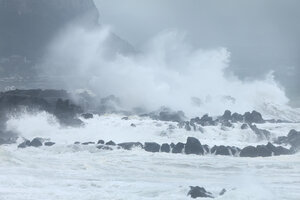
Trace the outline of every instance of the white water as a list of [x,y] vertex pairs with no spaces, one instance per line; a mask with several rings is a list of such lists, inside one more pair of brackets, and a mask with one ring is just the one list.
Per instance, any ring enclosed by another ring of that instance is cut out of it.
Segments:
[[[106,151],[97,149],[94,145],[84,146],[72,144],[76,141],[84,142],[102,139],[107,141],[111,139],[117,142],[136,141],[154,141],[160,143],[185,141],[187,136],[195,136],[200,139],[203,144],[219,144],[243,146],[251,144],[265,143],[268,141],[258,141],[251,131],[245,130],[240,130],[239,126],[223,130],[218,127],[204,127],[204,133],[191,131],[191,132],[176,128],[171,131],[168,126],[175,123],[154,121],[150,119],[133,116],[128,120],[121,120],[122,116],[115,115],[97,116],[93,119],[85,120],[86,124],[84,128],[60,128],[54,118],[44,112],[36,115],[27,114],[8,120],[8,129],[19,132],[21,136],[30,139],[37,137],[49,138],[57,144],[49,147],[18,149],[16,145],[0,146],[0,199],[7,200],[58,199],[64,200],[73,199],[89,200],[105,199],[191,199],[186,196],[190,185],[197,185],[202,186],[217,195],[223,188],[227,188],[227,194],[216,199],[245,200],[298,200],[300,196],[300,154],[266,158],[245,158],[207,155],[203,156],[160,153],[149,153],[139,149],[130,151],[120,150]],[[287,134],[291,128],[300,129],[300,124],[296,123],[288,124],[263,124],[262,127],[271,131],[273,137]],[[131,123],[135,123],[137,127],[130,127]]]

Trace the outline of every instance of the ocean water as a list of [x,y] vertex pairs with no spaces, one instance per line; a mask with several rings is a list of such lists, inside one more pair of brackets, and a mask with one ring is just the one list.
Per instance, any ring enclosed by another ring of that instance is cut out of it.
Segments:
[[[203,156],[165,153],[149,153],[139,149],[129,151],[118,149],[111,151],[99,150],[93,145],[84,146],[72,144],[76,141],[84,142],[102,139],[118,142],[138,141],[142,142],[149,141],[161,143],[168,142],[184,142],[189,135],[199,138],[202,144],[218,144],[235,145],[241,147],[251,144],[264,144],[268,141],[259,141],[252,131],[239,129],[240,124],[235,124],[234,128],[225,129],[221,127],[204,127],[202,132],[187,131],[176,127],[176,123],[156,121],[151,119],[132,116],[127,120],[122,120],[120,115],[110,115],[96,116],[92,119],[85,121],[85,127],[79,128],[64,128],[60,127],[53,116],[43,112],[36,114],[26,114],[10,119],[7,124],[9,130],[13,130],[19,133],[21,138],[33,139],[35,137],[41,137],[57,143],[53,146],[49,147],[18,149],[16,144],[0,146],[0,199],[7,200],[56,199],[62,200],[75,199],[87,200],[102,199],[191,199],[187,195],[190,186],[202,186],[215,195],[217,199],[244,200],[296,200],[300,199],[300,154],[262,158],[247,158],[207,155]],[[272,138],[282,135],[286,135],[291,128],[300,129],[300,123],[273,124],[267,123],[259,126],[271,131]],[[224,187],[228,191],[222,196],[217,195]],[[136,127],[130,127],[131,123],[135,123]]]

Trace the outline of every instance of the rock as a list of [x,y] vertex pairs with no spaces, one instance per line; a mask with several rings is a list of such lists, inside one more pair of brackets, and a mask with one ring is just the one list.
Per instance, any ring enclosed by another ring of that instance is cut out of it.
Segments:
[[281,146],[275,147],[277,146],[275,146],[269,142],[266,146],[266,148],[267,148],[274,153],[275,156],[283,155],[287,155],[291,154],[291,151]]
[[231,155],[230,152],[230,148],[226,147],[222,145],[220,146],[219,146],[216,148],[215,155],[228,155],[226,156]]
[[144,145],[144,147],[145,151],[150,152],[154,152],[152,153],[156,152],[159,152],[160,148],[160,145],[154,142],[146,142]]
[[163,152],[168,153],[171,151],[170,145],[166,143],[165,143],[161,145],[161,150],[159,151]]
[[190,131],[191,131],[191,126],[190,128],[189,122],[185,122],[185,130]]
[[204,114],[200,120],[200,124],[203,126],[211,126],[215,125],[215,121],[214,123],[213,118],[208,116],[208,114],[205,115]]
[[203,148],[200,142],[197,138],[192,137],[188,137],[187,140],[185,147],[185,152],[186,154],[190,154],[203,155],[204,151],[203,152]]
[[227,121],[231,120],[232,119],[231,115],[231,111],[227,110],[226,110],[221,118],[222,120]]
[[243,125],[242,123],[241,129],[243,130],[248,129],[248,126],[245,122]]
[[240,157],[256,157],[258,156],[258,152],[256,148],[257,147],[252,146],[248,146],[244,148],[243,148],[240,153]]
[[122,120],[129,120],[129,117],[123,117]]
[[97,144],[104,144],[105,143],[104,140],[98,140]]
[[31,141],[27,140],[18,145],[18,148],[27,148],[25,147],[30,146],[30,142]]
[[238,122],[242,122],[243,120],[243,115],[237,113],[233,113],[231,117],[233,119],[231,121],[234,123]]
[[89,113],[85,113],[80,115],[85,119],[92,119],[93,118],[93,114]]
[[52,146],[56,144],[53,142],[45,142],[44,145],[47,146]]
[[129,126],[134,127],[135,127],[137,126],[133,123]]
[[42,140],[41,138],[35,138],[30,142],[29,146],[35,147],[39,147],[43,145]]
[[190,194],[191,198],[205,197],[203,198],[213,198],[212,193],[211,193],[207,191],[202,187],[196,186],[190,186],[190,190],[187,195],[189,196]]
[[230,147],[231,152],[233,156],[236,156],[239,152],[240,154],[241,149],[237,147],[231,146],[233,147]]
[[97,148],[103,150],[114,150],[110,147],[105,145],[98,145]]
[[219,146],[214,145],[211,149],[211,153],[214,154],[215,154],[218,147]]
[[82,143],[82,145],[86,145],[95,144],[95,142],[86,142]]
[[79,145],[81,143],[77,141],[73,143],[76,145]]
[[224,195],[227,191],[226,189],[222,189],[220,193],[219,194],[220,196]]
[[260,113],[256,111],[252,111],[252,113],[248,112],[247,111],[244,115],[244,121],[249,124],[256,123],[263,123],[265,122]]
[[173,149],[175,146],[176,145],[172,142],[170,145],[171,148]]
[[257,126],[255,125],[251,125],[251,124],[249,125],[250,127],[253,131],[258,137],[260,139],[269,139],[271,134],[269,131],[262,129],[257,128]]
[[208,145],[202,145],[202,147],[204,151],[204,153],[209,153],[210,151],[210,149]]
[[222,124],[222,126],[229,127],[233,127],[233,123],[232,125],[229,121],[223,121]]
[[106,145],[115,146],[117,144],[115,142],[111,141],[110,141],[106,143]]
[[272,155],[272,151],[264,145],[259,145],[256,147],[258,154],[258,156],[265,157],[273,156]]
[[143,144],[139,142],[129,142],[125,143],[121,143],[117,145],[126,150],[132,150],[134,148],[138,148],[136,147],[141,148],[143,148]]
[[172,152],[173,153],[182,153],[185,145],[186,144],[180,142],[178,143],[173,147]]

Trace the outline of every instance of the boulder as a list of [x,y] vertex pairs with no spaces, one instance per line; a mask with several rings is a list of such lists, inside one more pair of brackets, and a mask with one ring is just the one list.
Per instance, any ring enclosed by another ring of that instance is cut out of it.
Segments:
[[222,145],[220,146],[219,146],[216,148],[215,155],[228,155],[226,156],[231,155],[230,150],[231,149]]
[[165,143],[161,145],[161,150],[159,151],[163,152],[168,153],[171,151],[170,145],[166,143]]
[[187,195],[189,196],[190,194],[191,198],[199,198],[197,197],[206,198],[215,198],[211,195],[213,194],[205,190],[205,188],[197,186],[190,186],[190,190]]
[[95,142],[86,142],[82,143],[82,145],[86,145],[95,144]]
[[97,148],[103,150],[114,150],[112,148],[106,145],[98,145]]
[[254,112],[253,110],[250,114],[250,112],[246,112],[244,115],[244,121],[249,124],[256,123],[264,123],[265,121],[262,117],[262,115],[258,112],[254,110]]
[[208,145],[204,144],[206,145],[202,145],[202,147],[204,151],[204,153],[210,153],[210,149]]
[[41,138],[35,138],[30,142],[29,146],[35,147],[39,147],[43,145],[42,140]]
[[186,144],[180,142],[178,143],[173,147],[172,152],[173,153],[182,153],[184,149],[185,145]]
[[104,140],[98,140],[97,144],[104,144],[105,143]]
[[287,155],[291,154],[291,151],[290,150],[285,148],[281,146],[275,147],[277,146],[275,146],[271,143],[270,142],[265,146],[271,151],[272,151],[275,156],[283,155]]
[[160,145],[154,142],[146,142],[144,145],[144,147],[145,151],[150,152],[154,152],[152,153],[156,152],[159,152],[160,150]]
[[200,142],[197,138],[192,137],[188,137],[187,140],[185,147],[185,152],[186,154],[190,154],[203,155],[204,153],[203,148]]
[[47,146],[52,146],[56,144],[53,142],[45,142],[44,145]]
[[231,120],[232,119],[231,115],[231,111],[227,110],[226,110],[221,118],[222,120],[227,121]]
[[255,148],[257,148],[258,156],[263,157],[267,157],[272,156],[272,151],[264,145],[259,145]]
[[31,141],[27,140],[18,145],[18,148],[25,148],[29,146],[30,146],[30,142]]
[[258,152],[256,147],[252,146],[248,146],[244,148],[243,148],[240,153],[240,157],[256,157],[258,156]]
[[241,125],[241,129],[243,130],[248,129],[249,126],[245,123]]
[[106,145],[115,146],[117,144],[115,142],[111,141],[110,141],[106,143]]
[[128,142],[124,143],[121,143],[117,145],[126,150],[132,150],[134,148],[138,148],[136,147],[140,148],[143,148],[143,144],[139,142]]
[[242,122],[243,120],[243,115],[237,113],[233,113],[231,117],[231,121],[234,123],[238,122]]

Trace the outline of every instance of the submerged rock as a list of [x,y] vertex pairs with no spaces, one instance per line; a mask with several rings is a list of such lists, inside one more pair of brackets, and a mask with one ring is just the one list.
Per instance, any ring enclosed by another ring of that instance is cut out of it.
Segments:
[[143,148],[143,144],[139,142],[129,142],[125,143],[121,143],[117,145],[126,150],[132,150],[132,149],[137,147],[139,148]]
[[117,144],[115,142],[111,141],[110,141],[106,143],[106,145],[115,146]]
[[30,146],[30,142],[31,141],[27,140],[18,145],[18,148],[25,148],[29,146]]
[[52,146],[56,144],[53,142],[45,142],[44,145],[47,146]]

